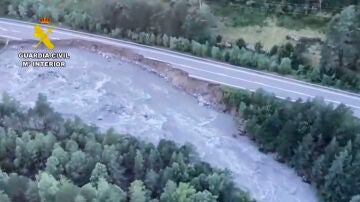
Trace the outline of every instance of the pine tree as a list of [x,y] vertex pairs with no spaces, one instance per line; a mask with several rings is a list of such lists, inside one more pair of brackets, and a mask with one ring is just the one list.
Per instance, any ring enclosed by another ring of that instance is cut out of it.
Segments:
[[79,188],[69,181],[65,179],[61,179],[61,183],[59,186],[55,196],[55,201],[57,202],[70,201],[74,201],[79,192]]
[[95,167],[92,172],[91,174],[90,181],[94,187],[97,187],[99,180],[102,178],[106,180],[110,179],[109,178],[106,166],[105,165],[100,163],[96,163]]
[[350,202],[360,202],[360,195],[356,195],[351,198]]
[[311,171],[311,180],[314,185],[318,188],[319,188],[323,185],[324,181],[324,177],[326,173],[325,173],[328,167],[325,167],[325,159],[324,154],[323,154],[319,156],[315,161]]
[[160,202],[167,202],[171,201],[175,202],[176,200],[176,199],[174,195],[175,192],[177,188],[177,186],[173,181],[169,180],[166,184],[166,185],[163,192],[160,197]]
[[281,159],[287,161],[293,156],[294,150],[293,148],[296,144],[299,138],[297,132],[297,128],[293,121],[289,120],[284,125],[280,132],[277,140],[277,144],[276,151]]
[[351,196],[349,194],[349,190],[353,189],[347,183],[347,179],[352,176],[349,176],[349,173],[344,172],[347,170],[347,166],[351,165],[352,158],[351,153],[351,140],[344,148],[336,157],[328,171],[328,173],[325,177],[325,182],[323,190],[323,194],[325,198],[325,200],[330,201],[339,202],[344,201],[349,201]]
[[163,168],[162,163],[163,165],[162,160],[159,153],[157,149],[153,149],[150,151],[149,158],[149,165],[148,169],[152,169],[155,171],[161,170],[160,169],[162,166]]
[[116,185],[109,184],[104,178],[100,178],[98,182],[98,188],[97,195],[98,201],[115,202],[125,202],[126,200],[126,194],[121,188]]
[[282,58],[279,66],[279,73],[284,74],[290,74],[292,70],[291,63],[292,62],[290,58],[284,57],[286,58]]
[[0,201],[3,202],[11,202],[10,199],[6,193],[4,193],[1,189],[0,191]]
[[55,201],[55,196],[57,192],[59,189],[59,182],[52,176],[45,172],[40,174],[39,179],[38,186],[39,190],[39,194],[41,201]]
[[158,188],[158,184],[159,176],[154,170],[150,169],[146,174],[145,180],[145,184],[147,188],[153,192],[155,192]]
[[138,179],[143,179],[144,171],[144,159],[140,151],[138,150],[137,149],[134,163],[134,170],[135,178]]
[[192,197],[191,201],[194,202],[216,202],[217,197],[212,195],[209,191],[205,190],[206,191],[198,192],[192,196]]
[[169,38],[165,33],[162,38],[162,45],[165,47],[169,47],[170,41],[169,43]]
[[325,176],[327,175],[328,169],[333,161],[335,157],[335,155],[338,151],[339,150],[339,146],[336,137],[335,138],[334,136],[329,145],[325,148],[324,153],[317,158],[314,163],[314,167],[313,165],[312,170],[311,178],[315,185],[319,186],[319,187],[323,185]]
[[356,6],[350,6],[345,9],[339,14],[333,17],[329,24],[327,32],[327,38],[321,52],[322,57],[321,62],[321,73],[324,73],[328,75],[333,75],[337,78],[344,79],[344,78],[348,79],[344,82],[348,82],[352,87],[356,87],[357,83],[351,81],[360,79],[354,74],[354,71],[358,70],[359,62],[360,48],[360,44],[358,41],[360,34],[360,30],[356,28],[360,27],[360,13]]
[[354,157],[352,161],[351,166],[347,166],[345,170],[345,173],[347,173],[348,177],[346,180],[345,178],[347,185],[353,189],[349,189],[349,195],[354,195],[360,193],[360,174],[359,176],[360,170],[360,150],[358,150]]
[[87,201],[92,201],[95,197],[96,199],[97,193],[97,189],[90,184],[92,183],[89,183],[85,185],[80,188],[80,193],[86,200]]
[[59,160],[56,157],[52,156],[47,159],[45,171],[47,172],[56,178],[58,178],[61,173],[63,172],[62,167],[60,164]]
[[187,183],[183,183],[181,181],[173,194],[173,196],[176,202],[191,202],[195,199],[193,198],[196,192],[196,190],[191,186]]
[[25,193],[28,187],[29,179],[23,176],[19,176],[19,175],[15,173],[11,173],[13,174],[10,174],[8,179],[7,182],[6,187],[5,189],[6,193],[12,201],[24,201],[26,198]]
[[26,198],[28,202],[36,202],[40,201],[39,191],[38,184],[35,180],[35,182],[33,181],[29,181],[28,187],[25,194]]
[[80,150],[76,151],[77,152],[72,153],[70,161],[67,163],[66,168],[66,172],[70,174],[70,178],[76,183],[80,183],[81,184],[87,181],[86,176],[88,176],[91,172],[90,167],[88,167],[90,162],[88,157],[87,157],[85,153]]
[[275,147],[275,143],[276,138],[278,135],[282,124],[280,118],[279,120],[279,115],[277,111],[274,113],[263,122],[259,129],[255,132],[255,137],[260,145],[260,148],[266,151],[274,151]]
[[138,180],[135,181],[131,183],[129,193],[130,191],[130,202],[146,202],[147,200],[147,193],[142,181]]
[[303,175],[307,176],[310,174],[310,170],[309,170],[312,163],[313,146],[314,140],[311,134],[309,133],[305,136],[304,136],[302,141],[298,146],[298,147],[295,152],[294,155],[292,162],[296,170],[297,170]]
[[229,61],[232,64],[236,65],[240,64],[239,58],[240,54],[240,50],[239,47],[233,47],[231,50]]

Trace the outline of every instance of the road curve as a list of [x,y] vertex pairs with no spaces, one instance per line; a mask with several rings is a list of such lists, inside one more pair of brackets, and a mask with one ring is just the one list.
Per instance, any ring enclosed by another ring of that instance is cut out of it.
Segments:
[[[235,66],[211,60],[196,57],[159,48],[151,47],[130,42],[76,31],[60,28],[56,28],[50,38],[53,39],[81,39],[100,42],[116,46],[129,48],[138,53],[143,55],[148,58],[154,59],[168,63],[187,72],[193,77],[211,82],[247,90],[254,91],[260,88],[273,93],[279,98],[284,99],[289,98],[293,100],[300,98],[304,100],[308,99],[312,99],[318,96],[323,97],[326,102],[336,105],[343,103],[352,109],[357,117],[360,117],[360,95],[348,92],[313,84],[308,83],[250,69]],[[33,39],[34,27],[33,23],[19,21],[0,18],[0,37],[5,37],[14,40]]]

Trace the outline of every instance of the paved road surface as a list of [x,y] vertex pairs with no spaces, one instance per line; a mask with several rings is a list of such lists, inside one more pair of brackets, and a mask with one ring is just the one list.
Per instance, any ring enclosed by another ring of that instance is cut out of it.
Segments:
[[[162,49],[150,47],[133,43],[85,33],[62,29],[58,29],[49,37],[52,39],[68,39],[75,38],[100,42],[117,46],[126,47],[130,48],[146,57],[166,62],[186,71],[193,77],[205,80],[212,82],[247,90],[254,91],[260,87],[267,91],[275,93],[277,97],[284,99],[288,97],[294,100],[299,98],[306,99],[311,99],[317,96],[323,97],[327,103],[332,103],[335,105],[343,103],[352,108],[356,116],[360,117],[360,96],[356,94],[311,84],[286,78],[279,76],[256,71],[244,68],[241,68],[218,62],[203,59]],[[34,28],[34,24],[10,20],[0,19],[0,37],[6,37],[13,40],[33,39]]]

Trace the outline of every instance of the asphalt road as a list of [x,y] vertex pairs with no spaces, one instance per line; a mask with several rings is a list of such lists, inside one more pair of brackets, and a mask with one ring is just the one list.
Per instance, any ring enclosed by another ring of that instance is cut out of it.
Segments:
[[[277,97],[283,99],[288,98],[295,100],[299,98],[305,99],[312,99],[318,96],[323,97],[326,102],[336,105],[343,103],[353,109],[355,115],[360,117],[360,95],[339,90],[311,84],[275,75],[238,67],[222,63],[191,56],[167,50],[137,44],[125,41],[113,39],[96,35],[64,29],[56,29],[49,37],[54,40],[65,39],[72,39],[74,38],[100,42],[117,46],[127,47],[145,56],[146,57],[166,62],[186,71],[193,77],[208,81],[246,90],[254,91],[261,88],[269,92],[275,93]],[[33,39],[34,29],[34,24],[0,18],[0,37],[6,37],[13,40]]]

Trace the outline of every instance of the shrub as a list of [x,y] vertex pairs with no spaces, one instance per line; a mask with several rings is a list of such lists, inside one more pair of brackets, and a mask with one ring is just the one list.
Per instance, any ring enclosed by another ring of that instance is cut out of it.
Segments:
[[319,68],[314,68],[310,75],[310,80],[314,82],[320,82],[321,80],[321,76]]
[[240,49],[237,47],[235,47],[231,49],[229,57],[229,62],[232,64],[236,65],[240,64],[239,58],[240,54]]
[[293,53],[295,49],[293,45],[289,42],[287,42],[287,43],[281,46],[280,47],[278,50],[277,55],[278,53],[279,58],[290,57],[288,58],[292,57]]
[[215,46],[214,45],[211,49],[211,57],[215,59],[221,59],[222,57],[222,56],[221,52],[219,48]]
[[269,53],[272,57],[274,55],[277,54],[279,47],[276,45],[274,45],[271,49]]
[[169,47],[170,45],[169,38],[165,33],[162,38],[162,45],[165,47]]
[[290,74],[292,72],[291,65],[291,59],[286,57],[284,59],[283,57],[279,66],[279,73],[284,74]]
[[278,61],[272,60],[271,64],[270,65],[270,71],[277,72],[278,72],[278,66],[279,66],[277,62]]
[[216,43],[220,43],[222,40],[222,36],[221,35],[217,35],[216,38]]
[[259,54],[257,57],[257,64],[258,68],[263,69],[268,69],[266,70],[270,69],[271,60],[267,56],[263,54]]
[[197,56],[202,56],[202,46],[199,42],[192,40],[191,43],[191,52]]
[[252,67],[256,65],[256,63],[254,59],[253,60],[253,55],[254,55],[252,51],[244,50],[243,48],[242,53],[241,55],[240,53],[240,63],[243,65]]
[[201,45],[201,51],[202,51],[201,55],[204,56],[211,56],[211,50],[208,42],[206,40],[206,43]]
[[246,43],[244,39],[240,38],[236,41],[236,44],[239,49],[244,48],[246,48]]
[[150,35],[149,42],[150,45],[155,45],[156,43],[156,38],[155,34],[151,33]]
[[176,37],[170,37],[169,43],[169,47],[170,49],[174,49],[175,51],[176,47],[176,43],[177,39]]
[[170,48],[173,49],[184,52],[186,52],[190,51],[191,47],[190,49],[190,41],[187,39],[181,37],[179,38],[171,37],[170,40]]
[[223,59],[225,62],[229,62],[230,60],[230,51],[226,50],[224,51],[223,52]]
[[112,38],[113,37],[121,37],[122,31],[122,29],[120,28],[116,28],[112,30],[110,34]]
[[262,51],[263,47],[263,46],[261,42],[256,42],[255,45],[255,51],[259,53],[261,53],[263,50]]
[[162,40],[162,38],[160,34],[157,34],[156,37],[156,45],[162,46],[163,45]]

